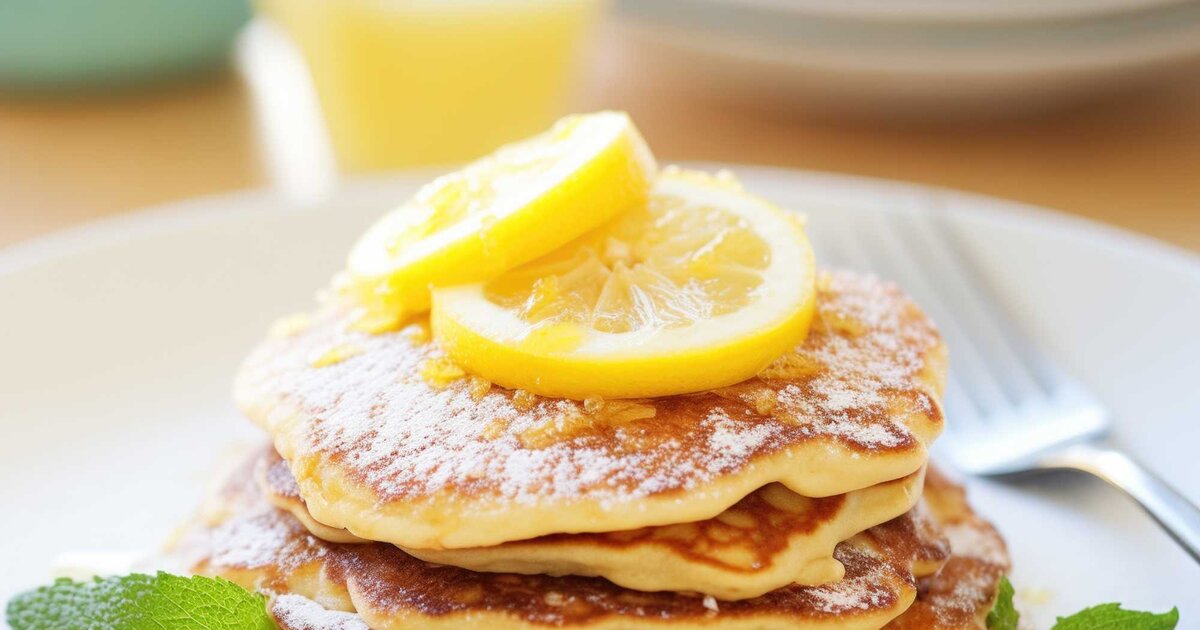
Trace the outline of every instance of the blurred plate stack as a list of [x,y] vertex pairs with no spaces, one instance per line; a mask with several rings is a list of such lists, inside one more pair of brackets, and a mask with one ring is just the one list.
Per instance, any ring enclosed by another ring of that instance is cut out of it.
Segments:
[[1166,81],[1200,69],[1200,0],[619,0],[618,4],[625,23],[639,42],[652,46],[656,56],[724,89],[842,113],[927,117],[963,117],[1022,114],[1072,105]]

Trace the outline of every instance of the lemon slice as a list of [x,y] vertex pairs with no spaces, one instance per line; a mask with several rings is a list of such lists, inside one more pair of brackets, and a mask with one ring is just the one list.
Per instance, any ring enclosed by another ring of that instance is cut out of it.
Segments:
[[359,240],[350,253],[348,264],[350,285],[371,312],[399,317],[429,309],[431,287],[483,280],[549,252],[606,222],[628,207],[643,204],[657,168],[652,155],[628,115],[616,111],[566,117],[543,134],[504,147],[454,173],[439,178],[423,187],[412,200],[381,218]]
[[439,344],[454,362],[493,382],[547,396],[581,399],[586,397],[625,398],[681,394],[730,385],[749,378],[805,337],[813,314],[816,279],[812,252],[801,222],[764,200],[748,194],[730,179],[671,169],[658,178],[647,204],[626,213],[601,228],[548,255],[485,282],[434,290],[431,326]]

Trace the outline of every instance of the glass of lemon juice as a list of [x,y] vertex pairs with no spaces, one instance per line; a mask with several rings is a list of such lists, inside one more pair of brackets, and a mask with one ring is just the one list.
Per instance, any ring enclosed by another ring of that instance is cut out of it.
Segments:
[[580,45],[602,8],[603,0],[259,0],[260,8],[288,31],[306,58],[341,169],[355,171],[463,161],[545,127],[562,113]]

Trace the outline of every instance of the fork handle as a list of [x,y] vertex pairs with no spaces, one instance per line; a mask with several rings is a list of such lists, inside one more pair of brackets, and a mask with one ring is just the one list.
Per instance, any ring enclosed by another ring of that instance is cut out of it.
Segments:
[[1080,443],[1048,454],[1041,459],[1038,467],[1046,469],[1073,469],[1091,473],[1125,492],[1137,502],[1196,562],[1200,563],[1200,509],[1159,477],[1152,473],[1126,454],[1116,450],[1088,443]]

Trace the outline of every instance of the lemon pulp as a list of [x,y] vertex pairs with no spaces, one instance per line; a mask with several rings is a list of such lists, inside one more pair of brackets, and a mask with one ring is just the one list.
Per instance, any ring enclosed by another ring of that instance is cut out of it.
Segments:
[[654,195],[647,207],[628,212],[607,229],[543,260],[484,284],[485,298],[512,311],[523,321],[533,325],[570,322],[608,333],[621,333],[682,326],[740,309],[750,302],[762,282],[761,272],[770,264],[771,250],[744,217],[715,206],[690,203],[684,198],[669,194]]

